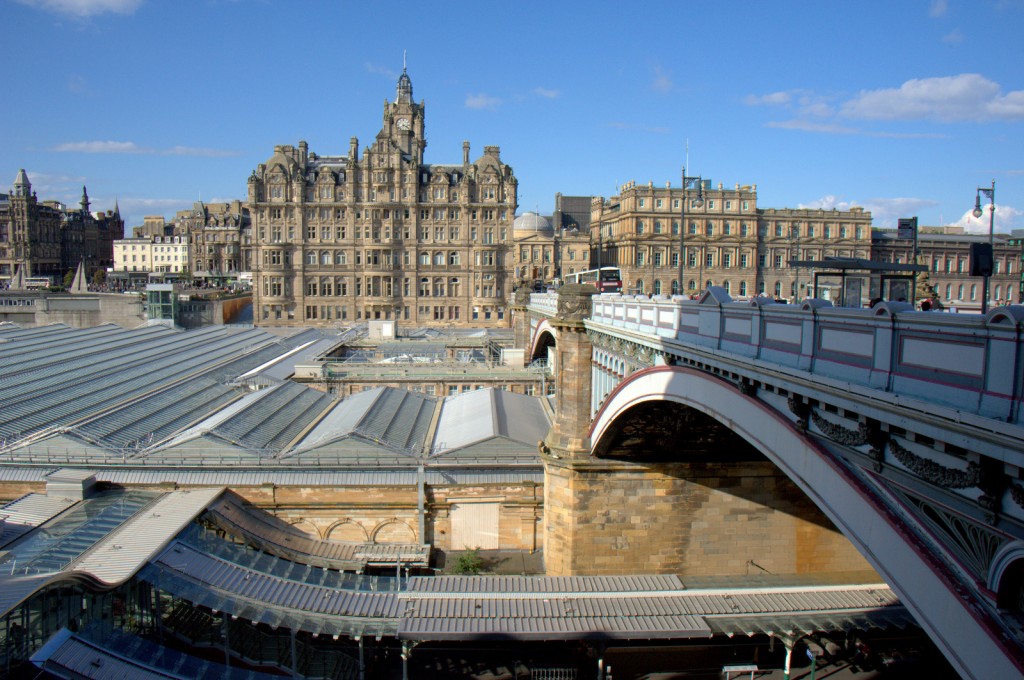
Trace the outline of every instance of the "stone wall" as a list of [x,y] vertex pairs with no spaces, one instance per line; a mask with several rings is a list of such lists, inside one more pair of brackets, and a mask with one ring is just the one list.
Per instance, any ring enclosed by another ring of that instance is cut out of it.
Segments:
[[94,327],[106,323],[113,323],[126,328],[135,328],[145,323],[146,318],[141,297],[137,295],[102,294],[78,295],[14,294],[8,293],[0,297],[0,321],[9,321],[25,327],[32,327],[60,323],[76,328]]
[[[268,511],[316,537],[345,541],[388,543],[419,542],[418,492],[415,486],[285,486],[263,484],[250,486],[231,486],[233,490],[255,506]],[[527,480],[520,483],[467,485],[427,486],[425,490],[425,542],[440,550],[449,550],[452,531],[449,510],[453,503],[484,500],[500,503],[498,534],[500,550],[539,551],[543,514],[541,486]],[[16,499],[30,492],[45,493],[45,482],[5,482],[0,485],[0,504]],[[132,488],[166,491],[190,487],[169,483],[147,485],[133,485]]]
[[684,577],[771,574],[798,574],[863,571],[872,569],[855,548],[780,470],[768,461],[726,464],[680,463],[646,465],[612,462],[558,464],[549,461],[545,489],[548,530],[545,558],[548,575],[588,574],[675,573]]

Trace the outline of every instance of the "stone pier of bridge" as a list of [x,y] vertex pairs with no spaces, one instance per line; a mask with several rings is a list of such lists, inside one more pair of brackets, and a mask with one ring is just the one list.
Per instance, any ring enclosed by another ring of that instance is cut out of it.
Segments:
[[658,400],[637,408],[604,442],[591,442],[592,343],[585,326],[596,289],[586,285],[567,285],[559,290],[557,314],[547,322],[557,335],[555,354],[556,407],[553,425],[540,447],[545,469],[545,562],[548,575],[678,574],[683,577],[758,576],[765,574],[842,574],[842,578],[880,579],[856,549],[782,470],[721,424],[680,404]]

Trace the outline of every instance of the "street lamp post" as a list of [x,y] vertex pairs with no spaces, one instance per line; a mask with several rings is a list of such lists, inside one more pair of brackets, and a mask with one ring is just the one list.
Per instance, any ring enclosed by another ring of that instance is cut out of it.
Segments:
[[[995,182],[993,178],[991,188],[978,187],[976,193],[976,201],[975,206],[972,212],[975,218],[980,218],[983,213],[981,205],[981,197],[983,193],[990,201],[989,212],[990,212],[989,229],[990,269],[994,266],[994,240]],[[983,291],[982,308],[981,313],[984,315],[987,311],[989,296],[989,290],[991,271],[987,274],[983,275]]]
[[679,269],[679,295],[685,294],[685,275],[686,247],[685,236],[687,228],[686,219],[687,190],[696,186],[698,195],[694,201],[694,207],[700,208],[704,204],[703,193],[703,185],[701,176],[686,176],[685,166],[682,171],[682,190],[680,235]]

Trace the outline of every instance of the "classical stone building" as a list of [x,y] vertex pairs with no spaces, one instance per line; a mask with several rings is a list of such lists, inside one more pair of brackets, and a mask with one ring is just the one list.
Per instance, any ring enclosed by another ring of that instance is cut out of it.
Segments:
[[[928,267],[928,282],[944,306],[970,311],[980,311],[984,279],[970,275],[970,248],[972,243],[989,243],[988,234],[965,234],[962,227],[921,227],[918,236],[918,263]],[[990,303],[995,304],[1021,303],[1021,264],[1022,248],[1020,240],[1004,234],[995,234],[993,238],[994,248],[993,275],[990,280]],[[872,233],[872,259],[883,263],[906,264],[913,263],[913,239],[899,239],[895,229],[875,229]]]
[[148,237],[121,239],[114,242],[114,272],[143,272],[180,274],[188,269],[190,247],[186,238],[181,236],[156,236]]
[[648,294],[678,294],[683,280],[682,293],[694,294],[712,285],[721,286],[735,298],[763,294],[788,299],[809,295],[810,274],[790,267],[789,260],[817,260],[831,256],[868,258],[871,247],[871,214],[856,206],[848,211],[805,209],[759,209],[756,186],[714,187],[709,180],[684,190],[681,186],[628,183],[612,198],[595,197],[592,202],[590,240],[596,252],[592,260],[604,266],[617,266],[622,270],[623,291]]
[[425,163],[425,105],[414,101],[411,79],[404,71],[398,82],[395,102],[384,102],[382,129],[360,155],[358,140],[353,136],[346,156],[320,156],[309,151],[305,141],[293,146],[276,146],[273,157],[257,167],[248,180],[248,206],[252,221],[254,320],[259,325],[329,325],[379,319],[395,319],[421,325],[485,325],[506,323],[506,298],[510,290],[512,226],[517,204],[517,182],[511,167],[501,161],[499,146],[486,146],[483,155],[471,163],[469,142],[463,142],[461,163],[441,165]]
[[515,219],[514,227],[516,272],[519,278],[528,282],[550,282],[556,279],[561,279],[570,274],[590,268],[590,239],[588,230],[580,230],[577,226],[556,228],[554,224],[561,217],[557,211],[551,218],[527,211]]
[[9,194],[0,194],[0,280],[9,281],[18,267],[22,267],[24,276],[47,277],[54,283],[60,283],[64,275],[85,262],[87,277],[98,269],[104,269],[113,265],[113,241],[123,237],[124,223],[117,208],[100,213],[91,213],[89,197],[84,186],[79,209],[69,209],[63,204],[56,201],[39,201],[24,170],[20,170]]
[[19,266],[26,268],[25,275],[54,276],[61,275],[61,236],[62,212],[55,206],[38,201],[25,172],[21,170],[18,174],[10,194],[0,194],[0,277],[8,282]]
[[225,282],[237,278],[240,272],[249,270],[247,249],[243,249],[243,233],[250,225],[248,208],[239,200],[222,203],[207,204],[201,201],[195,202],[191,210],[180,211],[175,215],[173,229],[175,234],[184,238],[190,243],[188,268],[193,278],[206,279],[216,282]]

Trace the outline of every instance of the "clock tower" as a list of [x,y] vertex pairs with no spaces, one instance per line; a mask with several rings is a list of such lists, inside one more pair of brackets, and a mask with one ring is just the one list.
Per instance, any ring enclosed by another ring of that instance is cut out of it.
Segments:
[[422,101],[419,105],[414,102],[412,84],[404,67],[403,72],[398,81],[396,91],[396,100],[392,103],[385,102],[383,132],[402,153],[412,158],[420,165],[423,161],[423,151],[426,145],[424,130],[424,114]]

